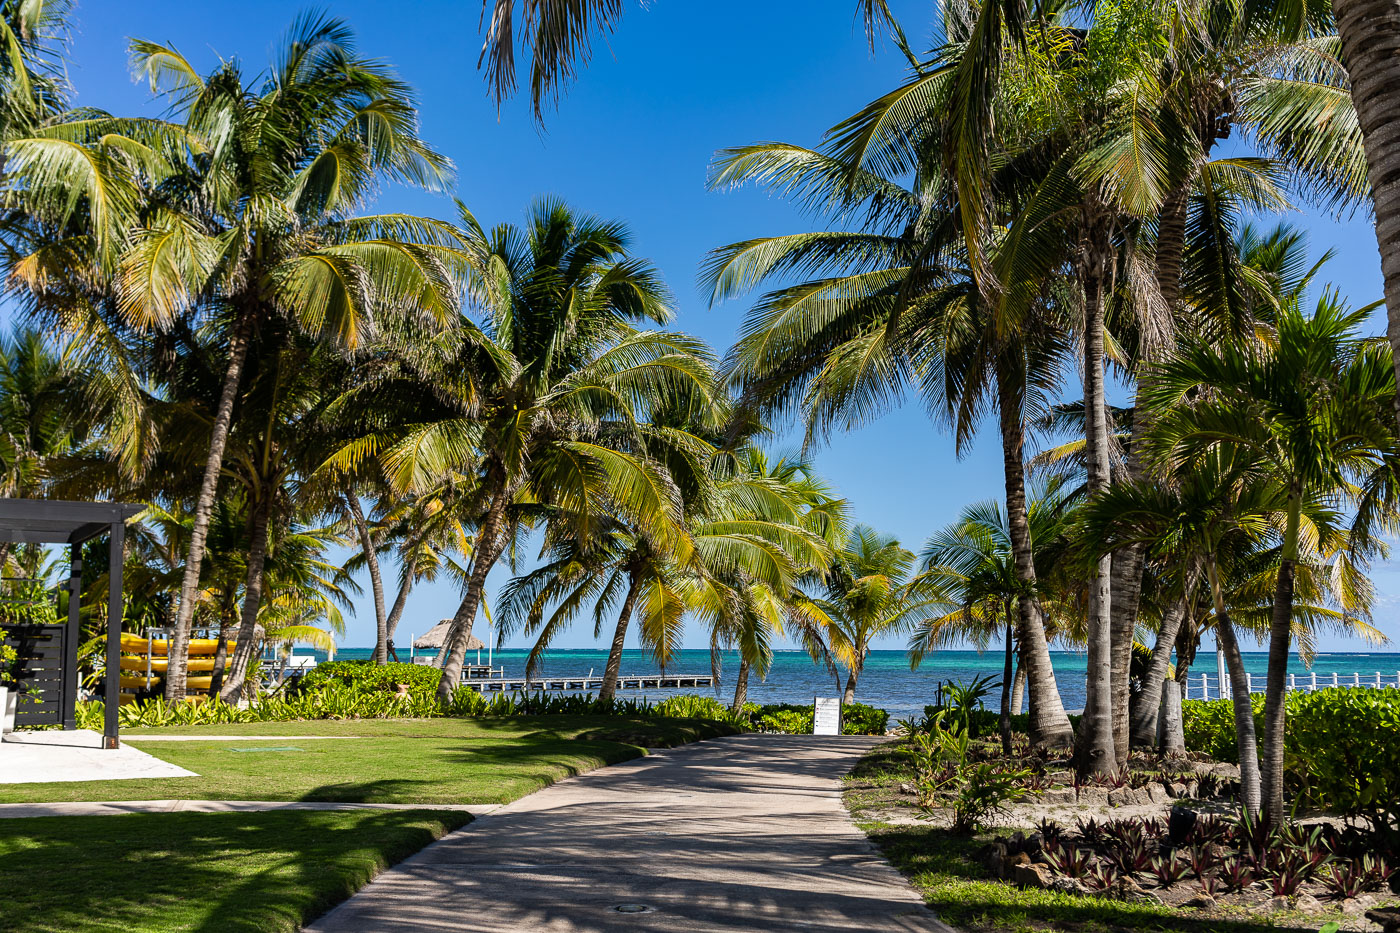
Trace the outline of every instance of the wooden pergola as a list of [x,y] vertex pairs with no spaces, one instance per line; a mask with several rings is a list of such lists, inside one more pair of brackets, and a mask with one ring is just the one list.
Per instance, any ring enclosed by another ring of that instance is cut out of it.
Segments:
[[68,544],[70,553],[68,621],[55,625],[4,626],[4,642],[17,648],[20,655],[19,679],[31,701],[21,704],[16,724],[33,725],[60,725],[65,729],[75,729],[78,671],[77,652],[80,636],[82,545],[103,535],[108,535],[108,587],[104,748],[118,748],[118,712],[120,693],[120,641],[123,613],[123,553],[126,522],[143,510],[142,506],[126,503],[0,498],[0,543]]

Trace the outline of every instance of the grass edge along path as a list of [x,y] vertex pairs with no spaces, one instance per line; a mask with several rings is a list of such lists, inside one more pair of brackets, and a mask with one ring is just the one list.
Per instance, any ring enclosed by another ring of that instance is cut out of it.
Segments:
[[[377,720],[321,720],[175,728],[151,731],[174,735],[239,735],[267,737],[267,743],[198,741],[140,743],[140,735],[127,735],[134,747],[196,773],[197,777],[0,785],[0,803],[79,802],[184,799],[418,804],[503,804],[570,776],[644,755],[648,748],[671,747],[735,732],[733,726],[708,720],[559,715],[489,719]],[[281,737],[296,734],[344,737],[336,742]]]
[[186,813],[48,817],[9,821],[0,830],[0,930],[17,933],[292,933],[360,889],[380,872],[471,820],[467,812],[426,810],[278,811],[255,813]]

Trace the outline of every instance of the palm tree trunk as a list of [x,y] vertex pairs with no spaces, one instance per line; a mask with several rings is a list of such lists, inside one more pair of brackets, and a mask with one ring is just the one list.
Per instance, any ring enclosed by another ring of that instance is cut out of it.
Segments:
[[1004,635],[1005,641],[1003,678],[1002,683],[999,725],[1003,753],[1008,756],[1012,753],[1011,734],[1011,693],[1014,661],[1013,657],[1014,627],[1012,623],[1009,602],[1005,609],[1006,622]]
[[228,672],[222,685],[220,696],[228,702],[234,699],[245,681],[255,648],[257,621],[263,585],[263,574],[268,546],[268,531],[275,490],[270,484],[259,491],[260,497],[255,508],[249,543],[243,605],[233,658]]
[[1171,657],[1189,602],[1194,596],[1198,573],[1194,564],[1187,571],[1183,592],[1168,608],[1164,614],[1141,690],[1132,711],[1130,727],[1132,747],[1153,747],[1156,743],[1162,686],[1167,678]]
[[414,583],[417,559],[416,553],[411,553],[404,568],[404,576],[394,603],[389,612],[385,625],[385,638],[386,650],[393,653],[393,638],[406,606],[406,602]]
[[750,662],[746,659],[742,659],[739,668],[731,710],[736,713],[740,711],[746,701],[750,666]]
[[379,561],[359,498],[352,488],[346,487],[345,495],[366,561],[370,577],[376,620],[376,643],[371,660],[371,664],[382,665],[387,661],[388,628],[383,586]]
[[1262,761],[1263,783],[1263,813],[1265,822],[1272,826],[1280,825],[1285,817],[1284,800],[1284,737],[1286,714],[1286,676],[1290,649],[1295,565],[1298,545],[1300,500],[1298,492],[1294,491],[1290,500],[1271,620],[1264,721],[1265,729]]
[[1207,568],[1215,608],[1217,641],[1225,659],[1231,683],[1232,703],[1237,739],[1241,787],[1241,802],[1246,813],[1251,816],[1258,816],[1261,800],[1260,771],[1254,718],[1248,682],[1237,640],[1225,605],[1217,567],[1211,558]]
[[1352,100],[1363,136],[1375,217],[1375,229],[1383,274],[1388,336],[1394,352],[1397,382],[1400,386],[1400,106],[1400,3],[1395,0],[1332,0],[1337,30],[1342,46],[1342,58],[1350,78]]
[[228,362],[218,407],[211,431],[209,451],[196,503],[180,592],[176,618],[170,640],[165,697],[172,702],[184,699],[187,682],[188,646],[206,541],[234,407],[247,355],[253,320],[253,310],[243,309],[230,339]]
[[211,697],[222,696],[222,686],[227,665],[227,639],[231,621],[228,615],[221,611],[217,642],[209,696]]
[[481,527],[464,596],[453,618],[446,643],[446,652],[437,694],[443,702],[449,702],[460,678],[465,659],[466,647],[483,594],[486,577],[504,549],[503,534],[505,508],[511,493],[502,477],[497,480],[489,509]]
[[1010,701],[1011,712],[1013,716],[1020,715],[1023,708],[1024,694],[1026,679],[1026,673],[1024,665],[1018,659],[1014,676]]
[[634,609],[635,600],[638,588],[638,576],[633,572],[630,576],[629,585],[615,630],[605,669],[603,683],[599,693],[599,700],[605,702],[611,701],[615,696],[625,638]]
[[849,705],[855,702],[855,698],[858,674],[856,669],[853,666],[849,671],[842,697],[842,705]]
[[[1109,225],[1104,217],[1087,207],[1085,229],[1081,239],[1079,263],[1084,292],[1084,387],[1087,487],[1090,496],[1103,491],[1109,483],[1109,460],[1104,361],[1105,286],[1112,253]],[[1080,774],[1111,773],[1117,769],[1112,684],[1112,628],[1110,615],[1111,555],[1105,555],[1097,561],[1095,573],[1089,582],[1087,615],[1088,643],[1086,698],[1076,749],[1076,769]]]
[[[1139,612],[1145,551],[1143,545],[1134,544],[1113,552],[1111,591],[1112,692],[1115,753],[1119,761],[1125,761],[1133,744],[1154,745],[1160,701],[1160,678],[1150,697],[1140,696],[1136,720],[1130,707],[1130,688],[1133,639]],[[1155,256],[1155,272],[1158,288],[1169,316],[1179,303],[1190,183],[1185,181],[1169,190],[1160,209]],[[1131,479],[1139,479],[1144,473],[1142,453],[1152,421],[1148,409],[1139,402],[1135,404],[1132,430],[1126,460],[1126,472]],[[1152,381],[1152,373],[1145,368],[1137,373],[1137,399],[1141,400]],[[1143,349],[1145,361],[1154,362],[1161,356],[1161,347],[1146,345]],[[1173,635],[1164,646],[1169,660]],[[1161,677],[1165,677],[1166,665],[1162,666]]]
[[1031,706],[1030,737],[1033,743],[1046,747],[1067,747],[1073,743],[1073,730],[1064,709],[1056,684],[1039,603],[1035,593],[1037,583],[1026,501],[1023,451],[1024,433],[1021,395],[1016,390],[1019,380],[1013,381],[1007,372],[998,369],[998,412],[1002,441],[1008,524],[1017,580],[1023,591],[1018,598],[1018,640],[1022,649]]

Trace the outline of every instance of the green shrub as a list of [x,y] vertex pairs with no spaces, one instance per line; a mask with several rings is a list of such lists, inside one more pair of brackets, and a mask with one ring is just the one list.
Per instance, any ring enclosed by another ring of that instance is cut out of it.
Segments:
[[885,735],[887,728],[889,715],[886,710],[859,703],[844,705],[842,712],[842,735]]
[[[1000,710],[974,709],[966,713],[967,725],[972,737],[985,737],[999,734],[1000,724]],[[1013,732],[1028,733],[1030,716],[1024,713],[1011,715],[1011,728]],[[941,710],[945,711],[945,717],[953,715],[957,710],[953,707],[934,704],[925,706],[925,718],[931,718]]]
[[659,716],[679,718],[693,718],[728,722],[740,720],[742,714],[737,716],[722,702],[711,696],[689,694],[669,697],[655,704],[654,713]]
[[1307,803],[1352,817],[1365,816],[1377,827],[1400,828],[1400,690],[1365,688],[1332,688],[1311,693],[1295,692],[1288,695],[1285,737],[1286,768],[1297,778]]
[[298,687],[301,692],[318,690],[331,683],[337,682],[362,688],[394,692],[399,684],[406,684],[413,695],[432,695],[436,691],[442,672],[432,666],[406,663],[391,663],[376,665],[369,661],[342,661],[318,664],[299,679]]
[[789,734],[812,734],[814,713],[811,707],[795,707],[787,705],[762,706],[757,724],[762,731]]
[[[1187,750],[1201,752],[1220,761],[1238,761],[1238,747],[1234,721],[1233,702],[1230,698],[1205,701],[1197,700],[1183,702],[1183,731]],[[1264,699],[1263,694],[1251,694],[1251,700],[1256,722],[1256,730],[1262,742],[1262,718]]]

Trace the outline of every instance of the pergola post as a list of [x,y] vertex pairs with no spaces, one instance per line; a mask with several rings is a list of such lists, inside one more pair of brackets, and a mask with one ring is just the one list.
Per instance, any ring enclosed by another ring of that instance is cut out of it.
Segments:
[[123,589],[122,576],[125,526],[123,522],[113,522],[110,527],[109,550],[109,579],[106,660],[106,684],[105,699],[104,748],[115,749],[119,747],[118,730],[118,719],[120,700],[120,640],[122,629],[123,603]]
[[70,572],[68,586],[69,597],[67,626],[64,642],[64,656],[62,707],[63,729],[68,730],[76,728],[76,707],[78,684],[77,650],[81,637],[80,627],[82,552],[81,544],[70,544]]

